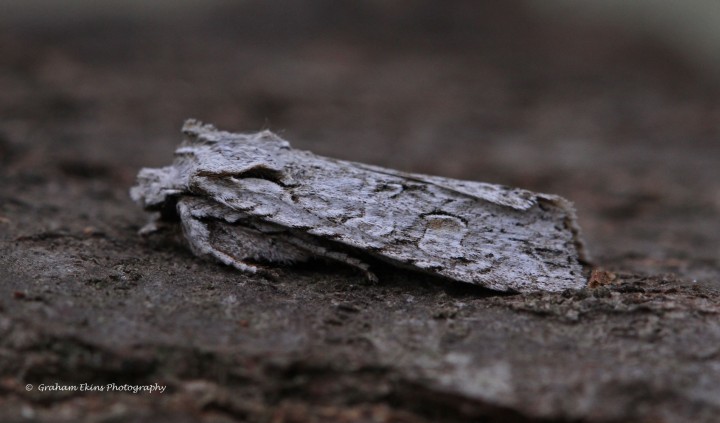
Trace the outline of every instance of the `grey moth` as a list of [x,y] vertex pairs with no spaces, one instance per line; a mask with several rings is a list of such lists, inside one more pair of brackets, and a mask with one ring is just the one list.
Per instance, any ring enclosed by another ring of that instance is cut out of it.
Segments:
[[291,148],[288,142],[268,131],[250,134],[228,133],[194,120],[188,120],[182,129],[186,139],[176,150],[173,165],[160,168],[145,168],[139,172],[137,185],[131,189],[131,197],[159,220],[179,223],[188,245],[196,255],[214,259],[245,272],[254,273],[272,263],[285,264],[319,258],[340,262],[360,269],[374,279],[370,265],[374,260],[500,291],[520,292],[557,291],[585,286],[584,254],[573,206],[562,197],[491,184],[402,172],[370,165],[333,159]]

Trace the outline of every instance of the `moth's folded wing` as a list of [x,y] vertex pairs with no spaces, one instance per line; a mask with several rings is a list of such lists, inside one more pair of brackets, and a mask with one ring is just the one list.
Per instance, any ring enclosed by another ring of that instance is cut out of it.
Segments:
[[[533,206],[522,208],[495,201],[488,184],[466,185],[460,181],[391,172],[363,166],[353,169],[354,164],[346,162],[341,174],[335,174],[331,166],[304,178],[296,177],[298,185],[286,188],[271,181],[253,178],[239,179],[228,177],[194,177],[190,189],[232,209],[245,212],[257,219],[294,230],[299,234],[315,237],[324,244],[348,251],[348,247],[405,266],[502,291],[556,291],[582,286],[581,267],[573,251],[566,251],[572,237],[563,226],[564,212],[551,204],[549,211],[541,209],[542,198],[536,200]],[[338,181],[342,177],[351,188],[344,189]]]
[[473,181],[461,180],[430,175],[403,172],[371,165],[356,163],[352,163],[357,167],[366,170],[399,177],[412,181],[420,182],[429,184],[463,195],[520,210],[525,210],[537,204],[537,193],[517,188],[487,183]]

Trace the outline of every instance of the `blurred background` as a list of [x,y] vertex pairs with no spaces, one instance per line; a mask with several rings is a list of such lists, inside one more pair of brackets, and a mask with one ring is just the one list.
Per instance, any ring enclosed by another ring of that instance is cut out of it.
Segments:
[[[690,0],[682,2],[669,2],[658,0],[638,0],[631,2],[616,0],[591,0],[580,2],[569,0],[523,0],[519,6],[544,19],[556,17],[562,20],[580,19],[595,23],[615,25],[624,29],[657,39],[678,50],[689,59],[703,65],[720,66],[720,4],[713,0]],[[87,20],[107,19],[160,20],[178,19],[231,7],[238,4],[250,5],[252,0],[233,1],[225,0],[156,0],[152,2],[137,0],[67,0],[60,2],[49,0],[2,0],[3,13],[0,17],[4,24],[57,25],[77,24]],[[399,0],[384,2],[371,0],[353,8],[372,8],[399,11],[417,7],[419,1]],[[297,2],[278,2],[269,8],[281,8],[301,4],[301,9],[330,6],[332,1],[302,0]],[[302,20],[308,18],[312,10],[299,14],[296,9],[294,15]]]
[[88,174],[99,171],[113,174],[119,190],[130,186],[139,167],[168,164],[185,118],[195,117],[232,131],[274,130],[295,146],[336,157],[420,172],[513,185],[561,194],[576,202],[591,253],[598,263],[616,269],[672,273],[707,281],[720,275],[720,99],[717,85],[720,60],[720,3],[709,0],[666,2],[658,0],[619,1],[515,0],[500,2],[411,0],[350,2],[326,0],[275,1],[81,1],[2,0],[0,6],[0,150],[7,171],[39,173],[45,169]]
[[[514,0],[522,9],[542,19],[581,20],[591,23],[621,27],[625,30],[656,39],[677,50],[688,59],[701,65],[717,68],[720,64],[720,5],[715,0],[690,0],[682,2],[668,2],[660,0],[639,0],[631,2],[616,0],[591,0],[580,2],[569,0]],[[4,8],[0,20],[5,25],[65,25],[80,24],[88,20],[111,20],[126,19],[152,21],[180,19],[230,9],[240,4],[244,7],[252,7],[253,0],[230,1],[226,0],[156,0],[152,2],[137,0],[67,0],[60,2],[49,0],[3,0],[0,4]],[[289,1],[275,2],[274,6],[264,6],[265,9],[284,9],[284,14],[290,14],[305,22],[319,8],[325,8],[332,5],[331,1],[301,0],[296,2]],[[419,0],[396,0],[388,2],[369,0],[351,8],[377,9],[381,13],[391,11],[407,13],[409,9],[418,7]],[[294,6],[304,11],[287,9]],[[420,7],[427,7],[429,1]]]

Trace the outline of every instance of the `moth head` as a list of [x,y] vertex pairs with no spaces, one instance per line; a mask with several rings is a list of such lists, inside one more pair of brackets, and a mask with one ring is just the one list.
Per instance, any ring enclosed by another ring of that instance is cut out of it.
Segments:
[[144,168],[139,172],[137,180],[137,185],[131,188],[130,193],[132,199],[145,208],[151,210],[156,210],[161,208],[168,199],[182,192],[182,188],[179,183],[180,177],[177,167],[171,166],[160,168]]

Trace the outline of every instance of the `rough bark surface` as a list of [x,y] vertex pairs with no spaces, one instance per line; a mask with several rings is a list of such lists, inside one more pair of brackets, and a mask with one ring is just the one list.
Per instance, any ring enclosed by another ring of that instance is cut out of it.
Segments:
[[[720,142],[720,99],[716,86],[662,49],[606,28],[542,25],[522,14],[513,2],[483,6],[471,1],[438,11],[435,1],[402,8],[351,10],[308,1],[301,25],[267,6],[238,6],[200,22],[164,26],[109,22],[71,28],[3,28],[0,36],[0,421],[14,421],[396,422],[545,421],[714,421],[720,413]],[[172,232],[145,240],[137,235],[145,215],[126,195],[140,166],[163,166],[177,142],[177,128],[190,115],[235,131],[269,127],[301,148],[330,156],[416,172],[511,185],[571,198],[576,204],[592,259],[607,271],[594,271],[588,290],[498,296],[462,285],[448,285],[410,273],[390,271],[375,285],[343,266],[315,263],[280,269],[274,282],[195,258]],[[166,383],[164,394],[88,393],[26,391],[25,384]]]

